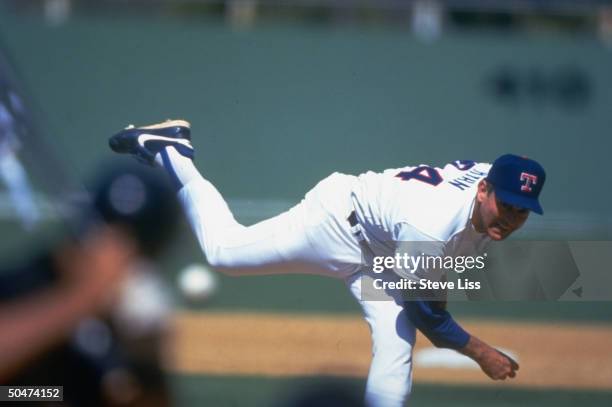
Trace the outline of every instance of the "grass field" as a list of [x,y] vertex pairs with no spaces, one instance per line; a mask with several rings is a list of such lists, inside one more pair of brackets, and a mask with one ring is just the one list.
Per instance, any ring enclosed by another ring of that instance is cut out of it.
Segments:
[[[332,377],[280,378],[199,376],[189,375],[175,375],[173,378],[177,396],[177,405],[181,407],[204,406],[236,406],[292,406],[297,398],[310,388],[324,387],[331,385],[338,386],[353,394],[363,392],[365,384],[363,380]],[[439,384],[424,384],[416,383],[413,388],[412,406],[450,406],[467,407],[474,406],[526,406],[530,407],[551,406],[573,407],[578,406],[608,406],[612,397],[612,391],[579,391],[555,388],[545,389],[522,389],[498,387],[458,386]]]

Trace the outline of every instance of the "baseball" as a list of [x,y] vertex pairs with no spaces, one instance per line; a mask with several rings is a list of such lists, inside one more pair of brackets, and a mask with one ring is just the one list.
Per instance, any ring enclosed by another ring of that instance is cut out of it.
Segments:
[[216,292],[218,284],[217,277],[213,271],[203,264],[195,263],[184,268],[180,273],[178,277],[178,285],[182,294],[189,300],[192,301],[202,302],[208,299]]

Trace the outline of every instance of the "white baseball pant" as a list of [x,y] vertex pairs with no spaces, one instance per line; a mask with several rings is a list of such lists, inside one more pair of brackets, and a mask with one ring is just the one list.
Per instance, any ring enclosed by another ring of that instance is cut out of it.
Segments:
[[361,278],[368,278],[361,271],[361,252],[359,244],[350,231],[350,227],[346,218],[352,210],[350,195],[351,186],[356,177],[335,173],[315,186],[298,205],[280,215],[248,227],[238,223],[218,190],[208,181],[198,175],[180,189],[179,197],[184,207],[189,222],[196,235],[209,263],[217,270],[230,275],[286,273],[308,273],[321,274],[345,280],[351,292],[360,304],[371,331],[373,356],[366,387],[366,403],[373,407],[395,407],[404,405],[411,391],[412,375],[412,349],[415,343],[415,327],[409,321],[401,304],[394,301],[362,301],[361,296]]

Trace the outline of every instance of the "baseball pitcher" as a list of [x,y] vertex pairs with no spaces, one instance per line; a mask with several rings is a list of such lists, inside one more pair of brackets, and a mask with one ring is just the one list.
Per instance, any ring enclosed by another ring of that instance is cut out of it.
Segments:
[[373,356],[366,387],[366,402],[374,407],[403,406],[411,393],[412,373],[412,353],[417,328],[437,346],[454,349],[474,359],[492,380],[501,380],[515,376],[518,366],[514,361],[461,328],[446,309],[444,302],[415,299],[407,301],[392,293],[386,301],[370,300],[361,294],[365,279],[370,278],[364,259],[370,256],[393,256],[403,242],[429,242],[426,255],[451,255],[482,252],[489,240],[503,240],[523,225],[531,211],[543,214],[538,198],[545,180],[544,169],[533,160],[509,154],[499,157],[492,165],[463,160],[453,162],[441,168],[423,165],[387,170],[381,173],[369,172],[357,176],[335,173],[322,180],[296,206],[277,216],[248,227],[238,223],[218,190],[198,172],[192,161],[194,153],[190,137],[190,124],[181,119],[143,127],[130,126],[110,138],[109,145],[115,152],[132,154],[145,163],[164,167],[175,184],[189,222],[209,263],[219,271],[232,275],[283,273],[313,273],[343,279],[361,306],[365,318],[371,329]]

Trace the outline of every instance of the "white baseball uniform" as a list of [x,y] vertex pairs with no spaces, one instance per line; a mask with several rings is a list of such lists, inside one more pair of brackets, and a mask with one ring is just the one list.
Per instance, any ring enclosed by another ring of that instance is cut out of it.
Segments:
[[376,301],[363,300],[361,294],[362,279],[370,277],[364,273],[362,258],[364,248],[379,256],[394,255],[399,241],[418,241],[437,242],[431,246],[444,255],[480,252],[489,239],[477,233],[470,222],[478,182],[487,175],[490,165],[459,160],[440,169],[424,165],[387,170],[381,173],[370,172],[357,176],[334,173],[320,182],[293,208],[275,217],[247,227],[236,221],[224,199],[213,185],[199,174],[189,159],[182,156],[171,147],[166,149],[173,171],[184,186],[178,191],[189,221],[210,264],[218,270],[231,275],[282,273],[314,273],[344,279],[361,306],[372,333],[373,357],[366,388],[366,401],[373,406],[402,406],[407,399],[411,390],[412,350],[415,342],[416,328],[407,315],[404,303],[400,300]]

